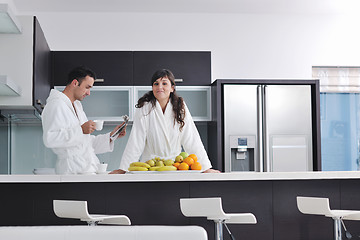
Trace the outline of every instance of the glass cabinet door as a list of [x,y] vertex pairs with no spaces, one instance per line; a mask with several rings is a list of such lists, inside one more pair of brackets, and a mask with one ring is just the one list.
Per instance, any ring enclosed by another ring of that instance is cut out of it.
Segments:
[[[187,105],[192,116],[194,121],[211,121],[211,101],[210,86],[177,86],[176,91],[179,96],[183,97]],[[152,89],[150,86],[134,86],[134,104],[136,104],[139,98]]]
[[[113,86],[109,87],[103,86],[94,86],[91,90],[91,94],[85,98],[81,102],[84,110],[89,120],[93,120],[98,119],[108,121],[123,121],[122,115],[127,115],[130,117],[130,121],[132,120],[133,112],[133,94],[132,87],[124,86]],[[65,88],[61,86],[62,87],[54,87],[58,90],[61,91]]]

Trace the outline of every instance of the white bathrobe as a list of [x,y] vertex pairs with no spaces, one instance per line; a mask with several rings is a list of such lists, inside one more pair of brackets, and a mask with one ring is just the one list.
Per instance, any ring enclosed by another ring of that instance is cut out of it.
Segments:
[[151,103],[147,103],[141,108],[136,108],[133,124],[130,136],[120,163],[120,169],[127,170],[131,162],[139,161],[140,157],[142,162],[158,157],[166,159],[174,159],[182,151],[181,146],[183,146],[184,150],[190,154],[196,154],[203,170],[211,168],[211,164],[203,145],[200,137],[189,111],[185,104],[185,125],[180,133],[179,127],[180,125],[176,122],[174,123],[174,115],[171,102],[168,102],[164,114],[158,101],[156,101],[156,106],[153,108]]
[[97,165],[99,161],[96,154],[113,151],[114,143],[110,141],[110,133],[96,136],[88,134],[83,134],[81,126],[84,123],[88,121],[81,104],[80,101],[75,101],[74,105],[76,109],[76,113],[69,98],[63,93],[53,89],[50,94],[47,100],[47,103],[42,113],[43,139],[45,146],[52,149],[57,156],[56,169],[57,174],[76,174],[95,173],[97,169]]

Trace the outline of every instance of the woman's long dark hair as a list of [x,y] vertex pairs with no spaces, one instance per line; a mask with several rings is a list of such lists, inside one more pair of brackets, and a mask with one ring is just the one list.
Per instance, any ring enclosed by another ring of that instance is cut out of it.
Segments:
[[[175,79],[173,73],[169,70],[165,69],[161,69],[161,70],[156,71],[153,75],[151,80],[152,86],[157,79],[167,77],[170,81],[172,86],[174,86],[174,91],[170,93],[170,100],[173,106],[173,111],[175,115],[174,123],[174,125],[176,120],[180,125],[180,130],[181,132],[185,124],[184,120],[185,116],[185,108],[183,98],[178,96],[176,92],[175,85]],[[156,99],[153,93],[153,91],[149,91],[140,98],[135,106],[136,108],[140,108],[143,107],[146,102],[151,102],[152,106],[155,107],[156,101]]]

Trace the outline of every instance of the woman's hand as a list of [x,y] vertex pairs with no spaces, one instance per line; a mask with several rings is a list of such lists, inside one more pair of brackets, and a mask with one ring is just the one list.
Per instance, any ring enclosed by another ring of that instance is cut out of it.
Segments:
[[110,174],[124,174],[127,172],[121,169],[116,169],[118,170],[114,170],[109,173]]
[[220,171],[215,169],[210,169],[212,168],[208,169],[202,172],[205,173],[220,173]]
[[[114,129],[110,134],[111,137],[120,127],[122,127],[125,123],[125,122],[115,127]],[[126,125],[124,128],[119,134],[117,138],[120,138],[126,135]],[[110,142],[112,141],[110,138]]]

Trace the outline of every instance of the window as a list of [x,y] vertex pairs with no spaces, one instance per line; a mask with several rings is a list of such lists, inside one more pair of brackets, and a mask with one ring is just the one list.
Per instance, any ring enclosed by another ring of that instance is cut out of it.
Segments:
[[313,67],[313,77],[320,79],[320,105],[321,123],[322,169],[325,171],[346,171],[359,170],[359,159],[360,129],[359,125],[360,117],[360,67]]

